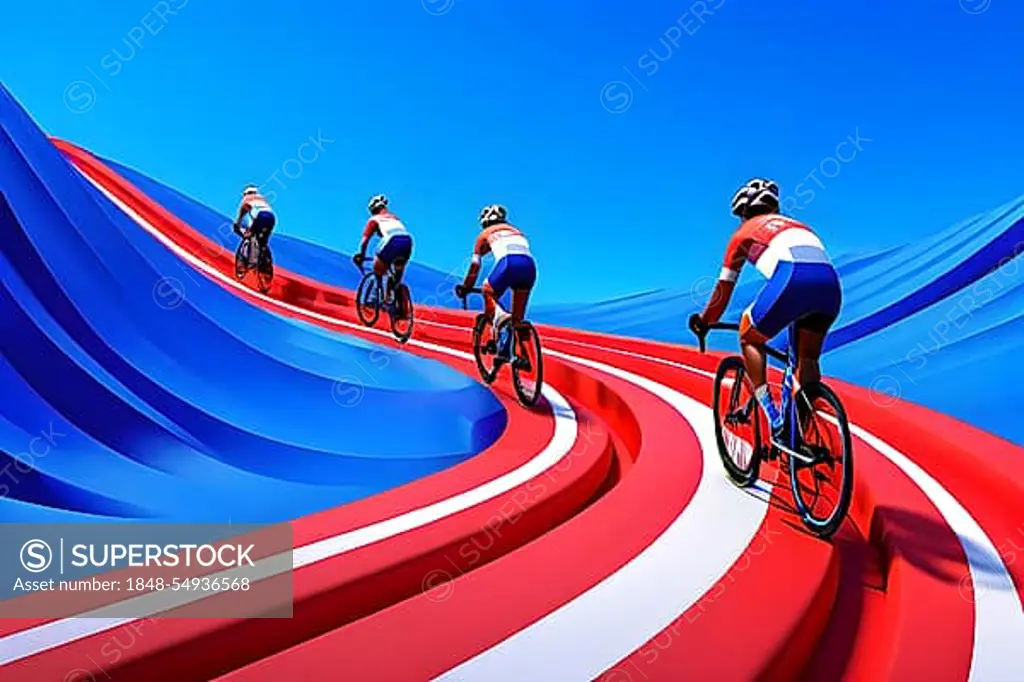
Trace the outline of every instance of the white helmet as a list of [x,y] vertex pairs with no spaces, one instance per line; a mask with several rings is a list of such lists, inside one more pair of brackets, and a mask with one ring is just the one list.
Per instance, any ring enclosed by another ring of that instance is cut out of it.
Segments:
[[777,212],[779,208],[779,187],[774,181],[760,178],[756,178],[749,181],[737,191],[732,200],[732,214],[744,220],[750,216]]
[[368,207],[371,214],[375,214],[388,206],[388,199],[385,195],[381,194],[372,197],[369,202]]
[[479,218],[482,227],[487,227],[490,225],[507,222],[507,209],[503,206],[494,204],[484,207],[481,211]]
[[258,194],[259,190],[257,186],[253,184],[248,184],[243,191],[243,197],[253,194]]

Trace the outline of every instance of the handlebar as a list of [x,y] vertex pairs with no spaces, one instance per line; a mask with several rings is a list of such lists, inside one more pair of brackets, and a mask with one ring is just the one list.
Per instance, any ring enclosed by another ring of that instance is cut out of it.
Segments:
[[465,296],[461,297],[462,305],[464,310],[468,309],[467,302],[468,296],[475,294],[482,294],[482,288],[470,288],[465,291]]
[[704,325],[700,323],[700,317],[695,314],[690,317],[689,325],[691,330],[698,337],[700,352],[702,353],[706,352],[706,338],[708,333],[713,330],[726,330],[739,331],[739,323],[724,322],[720,322],[710,325]]
[[[738,323],[726,322],[719,322],[712,325],[703,326],[698,329],[693,328],[696,316],[691,316],[691,329],[698,338],[701,353],[706,352],[706,337],[709,332],[713,330],[724,330],[739,331],[740,327]],[[767,355],[782,362],[788,361],[788,354],[765,345],[765,351]]]

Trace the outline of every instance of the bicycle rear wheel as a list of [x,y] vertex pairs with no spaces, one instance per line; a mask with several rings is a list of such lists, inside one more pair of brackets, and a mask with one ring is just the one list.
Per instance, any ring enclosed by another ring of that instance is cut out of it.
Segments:
[[[524,407],[531,407],[536,404],[540,396],[543,385],[543,366],[541,342],[538,334],[532,324],[524,321],[520,323],[514,331],[516,337],[512,339],[515,350],[512,368],[513,385],[520,402]],[[519,338],[520,334],[525,337],[521,344]]]
[[372,271],[364,274],[357,288],[355,300],[358,318],[365,326],[372,326],[379,320],[381,300],[381,287],[375,275]]
[[493,330],[490,319],[485,314],[479,314],[476,319],[474,327],[472,340],[473,352],[481,377],[486,384],[492,384],[498,374],[498,369],[495,365],[495,354],[484,353],[484,348],[493,335]]
[[411,336],[414,322],[414,314],[411,293],[404,283],[395,288],[395,302],[392,307],[390,314],[391,329],[399,343],[406,343]]
[[[814,456],[815,462],[809,465],[790,456],[790,476],[795,505],[807,528],[820,537],[827,538],[836,533],[847,513],[852,498],[853,473],[852,440],[846,414],[838,397],[826,384],[816,383],[802,388],[795,397],[801,437],[800,453]],[[839,481],[831,480],[828,474],[839,475]]]
[[259,264],[257,269],[258,283],[258,287],[261,293],[266,293],[270,290],[274,275],[273,259],[269,246],[265,246],[260,249],[259,258]]
[[248,255],[247,240],[243,239],[236,248],[234,264],[234,274],[237,280],[244,280],[248,270]]
[[748,487],[757,481],[762,453],[762,446],[759,411],[752,385],[747,377],[743,361],[740,357],[733,356],[723,359],[717,370],[713,391],[713,408],[716,438],[719,454],[728,475],[739,486]]

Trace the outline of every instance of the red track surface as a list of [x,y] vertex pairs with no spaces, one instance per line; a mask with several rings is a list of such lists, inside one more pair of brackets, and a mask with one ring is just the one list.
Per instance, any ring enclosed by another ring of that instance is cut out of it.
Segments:
[[[0,669],[0,679],[228,680],[237,681],[316,679],[424,680],[466,664],[447,679],[754,680],[1008,679],[1024,665],[999,654],[1009,650],[1000,636],[1022,632],[1024,492],[1015,475],[1022,462],[1021,448],[915,405],[876,406],[864,389],[835,383],[855,424],[856,482],[851,519],[831,543],[808,536],[787,509],[782,485],[767,505],[723,484],[721,468],[705,453],[710,379],[719,358],[661,344],[543,326],[546,379],[576,412],[576,433],[569,451],[551,466],[505,492],[401,533],[304,565],[295,571],[295,617],[291,620],[151,620],[113,626],[22,658]],[[501,379],[494,389],[510,413],[509,429],[492,448],[462,465],[372,498],[296,521],[295,545],[305,547],[465,493],[529,463],[555,439],[556,420],[547,404],[534,414],[517,407]],[[78,168],[207,274],[260,307],[393,346],[388,336],[355,326],[350,294],[280,269],[268,297],[229,283],[234,256],[192,230],[87,153],[57,141]],[[472,362],[443,350],[468,351],[470,316],[453,310],[419,310],[412,352],[438,358],[472,375]],[[687,538],[700,530],[721,543],[730,559],[711,568],[701,563],[711,544],[692,544],[668,554],[669,537]],[[662,578],[645,585],[679,607],[653,618],[650,598],[630,574],[661,562]],[[2,623],[0,647],[42,635],[41,622]],[[957,503],[974,519],[997,556],[987,556],[956,513]],[[1013,582],[1001,591],[974,589],[980,569]],[[750,526],[738,545],[732,514]],[[727,506],[708,507],[726,494]]]

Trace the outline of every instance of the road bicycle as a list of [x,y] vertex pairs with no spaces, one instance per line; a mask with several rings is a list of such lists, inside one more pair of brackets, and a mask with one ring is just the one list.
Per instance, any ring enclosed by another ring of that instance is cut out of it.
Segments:
[[[784,424],[780,441],[776,441],[756,398],[742,358],[738,356],[723,357],[714,379],[713,408],[717,446],[726,471],[732,480],[741,487],[751,486],[758,480],[761,461],[779,461],[782,471],[788,471],[795,507],[805,526],[818,537],[828,538],[837,531],[848,512],[853,490],[853,471],[852,440],[845,409],[836,393],[821,381],[794,390],[794,376],[797,354],[796,326],[790,325],[788,352],[767,348],[768,355],[784,364],[781,394]],[[704,353],[707,333],[713,329],[738,331],[739,325],[729,322],[702,327],[698,318],[689,325],[700,341],[700,351]],[[825,473],[838,473],[841,478],[837,485]]]
[[273,259],[269,244],[263,246],[250,229],[242,234],[242,238],[235,252],[234,273],[237,280],[244,281],[249,272],[254,269],[257,271],[257,285],[260,293],[266,293],[270,290],[274,276]]
[[[475,319],[472,341],[474,358],[483,381],[487,384],[493,383],[503,365],[510,364],[514,389],[521,406],[532,407],[538,402],[543,385],[543,358],[540,338],[535,328],[530,322],[523,320],[513,325],[511,315],[501,322],[495,333],[491,318],[480,312]],[[473,294],[482,294],[481,288],[467,289],[462,300],[463,308],[467,309],[467,296]]]
[[411,293],[406,283],[400,283],[396,288],[397,275],[394,262],[383,277],[379,276],[371,269],[367,271],[365,265],[368,259],[363,258],[358,265],[363,274],[356,291],[356,302],[357,315],[363,324],[370,327],[374,326],[379,318],[382,310],[388,314],[391,330],[397,341],[404,344],[411,338],[414,321],[414,314]]

